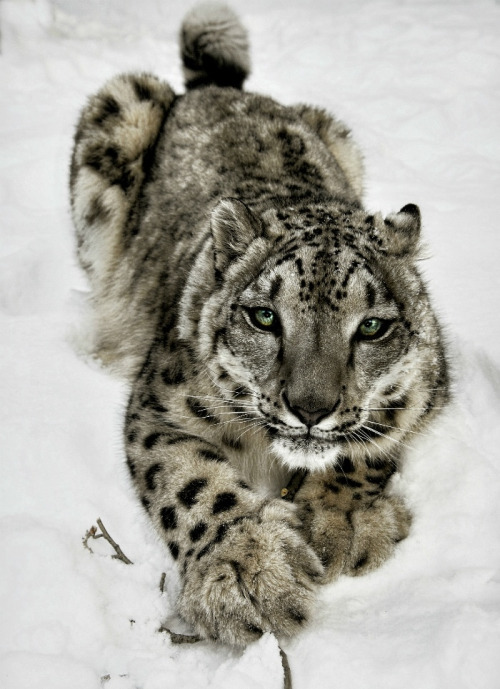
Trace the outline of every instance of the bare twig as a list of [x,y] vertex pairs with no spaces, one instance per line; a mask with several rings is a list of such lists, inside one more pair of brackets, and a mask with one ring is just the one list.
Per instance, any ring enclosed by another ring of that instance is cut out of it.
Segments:
[[161,626],[157,631],[168,633],[173,644],[193,644],[198,642],[203,641],[202,637],[196,635],[192,635],[178,634],[163,626]]
[[307,470],[303,469],[298,469],[292,476],[287,486],[281,490],[281,498],[287,501],[293,502],[296,494],[299,490],[308,472]]
[[89,529],[88,529],[85,535],[82,540],[83,545],[89,552],[93,553],[93,551],[88,544],[89,539],[92,538],[96,538],[97,528],[93,526]]
[[104,526],[101,519],[97,518],[97,523],[102,533],[97,533],[97,529],[94,525],[86,532],[85,536],[82,540],[84,547],[91,552],[93,552],[87,542],[91,539],[96,540],[103,537],[114,549],[116,553],[111,557],[120,560],[126,564],[134,564],[123,552],[118,544],[114,540]]
[[166,573],[164,572],[163,572],[160,579],[160,583],[159,585],[160,591],[163,595],[164,591],[165,581],[166,577]]
[[292,689],[291,672],[287,656],[284,650],[279,646],[280,654],[284,675],[284,689]]

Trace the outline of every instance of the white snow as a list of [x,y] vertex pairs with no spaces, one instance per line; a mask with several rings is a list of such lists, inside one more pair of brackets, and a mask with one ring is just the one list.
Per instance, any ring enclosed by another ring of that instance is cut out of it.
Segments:
[[[492,0],[254,0],[233,0],[251,34],[254,69],[247,88],[265,92],[286,103],[305,101],[323,106],[347,121],[366,155],[366,206],[389,213],[412,201],[422,208],[429,259],[422,264],[447,333],[455,371],[455,402],[426,436],[418,438],[399,483],[415,515],[411,533],[383,569],[357,580],[344,577],[321,591],[315,618],[306,632],[283,644],[291,666],[294,689],[494,689],[500,686],[500,338],[499,295],[500,139],[500,5]],[[83,99],[117,71],[152,70],[182,90],[176,33],[187,7],[185,0],[2,0],[1,11],[0,95],[0,365],[1,369],[0,448],[3,475],[0,504],[1,600],[0,686],[4,689],[226,689],[281,689],[283,682],[277,640],[269,634],[243,652],[207,644],[174,646],[167,635],[156,631],[162,623],[187,632],[174,613],[178,583],[174,568],[139,507],[125,471],[121,446],[121,417],[126,399],[126,386],[77,356],[70,343],[87,284],[76,265],[68,203],[67,182],[72,133]],[[99,516],[134,565],[117,562],[104,540],[89,542],[93,555],[82,546],[82,537]],[[159,586],[162,571],[168,573],[163,595]]]

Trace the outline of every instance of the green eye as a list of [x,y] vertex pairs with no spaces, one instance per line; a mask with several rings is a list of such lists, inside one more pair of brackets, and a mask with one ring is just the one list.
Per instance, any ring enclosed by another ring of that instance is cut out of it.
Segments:
[[261,329],[266,330],[272,330],[276,329],[277,324],[278,320],[276,315],[272,310],[265,308],[256,308],[249,311],[251,319],[254,324]]
[[377,318],[369,318],[361,323],[358,331],[362,338],[371,339],[369,338],[374,338],[383,334],[388,326],[387,322]]

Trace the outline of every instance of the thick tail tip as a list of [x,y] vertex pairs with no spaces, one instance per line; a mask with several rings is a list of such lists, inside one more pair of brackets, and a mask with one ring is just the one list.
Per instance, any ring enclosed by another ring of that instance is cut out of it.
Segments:
[[182,25],[180,37],[184,76],[187,88],[211,84],[241,88],[250,71],[249,45],[247,32],[234,11],[224,4],[216,2],[205,2],[194,7],[186,16]]

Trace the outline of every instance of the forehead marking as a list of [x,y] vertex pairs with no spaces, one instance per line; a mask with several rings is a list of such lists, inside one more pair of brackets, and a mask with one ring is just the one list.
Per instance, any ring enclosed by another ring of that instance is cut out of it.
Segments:
[[273,280],[271,284],[269,296],[270,299],[273,300],[275,299],[279,292],[283,281],[283,277],[281,275],[277,275]]

